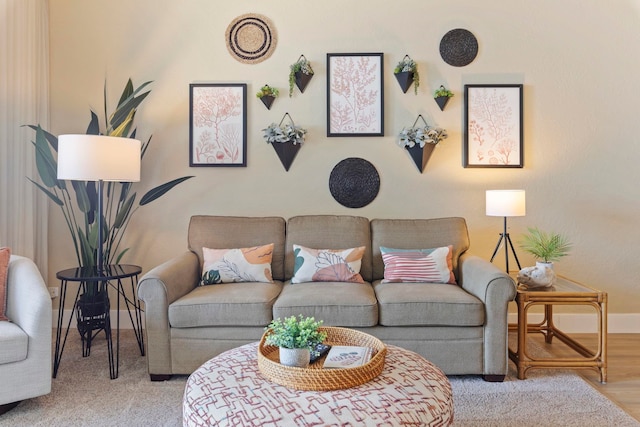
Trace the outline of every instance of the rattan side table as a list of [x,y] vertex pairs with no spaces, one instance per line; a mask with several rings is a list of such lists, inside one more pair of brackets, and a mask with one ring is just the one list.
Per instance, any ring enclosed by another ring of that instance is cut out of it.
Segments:
[[[509,358],[516,364],[518,379],[525,379],[527,371],[532,368],[557,368],[594,369],[600,372],[600,383],[606,383],[607,377],[607,293],[584,285],[559,275],[556,284],[550,288],[534,289],[528,289],[523,285],[519,285],[515,299],[518,310],[518,323],[509,325],[509,331],[517,331],[517,349],[508,348]],[[595,351],[587,348],[565,333],[558,329],[553,322],[553,305],[580,305],[593,307],[597,313],[598,335],[598,345]],[[576,352],[582,357],[533,357],[527,350],[527,338],[529,333],[542,333],[545,337],[545,343],[551,343],[554,336]],[[544,318],[540,323],[530,324],[527,318],[529,309],[540,305],[544,305]]]

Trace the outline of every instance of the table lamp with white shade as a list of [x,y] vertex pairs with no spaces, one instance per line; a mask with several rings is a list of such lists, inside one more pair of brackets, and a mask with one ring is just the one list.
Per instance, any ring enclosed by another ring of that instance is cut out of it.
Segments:
[[486,190],[486,216],[500,216],[504,218],[504,227],[490,261],[493,261],[501,245],[504,240],[505,256],[505,262],[506,272],[509,273],[509,247],[510,247],[519,270],[521,267],[513,245],[507,230],[507,217],[525,216],[526,212],[525,203],[525,190]]
[[[136,182],[140,180],[141,158],[141,142],[136,139],[98,135],[69,135],[58,136],[58,155],[57,178],[65,180],[88,181],[94,181],[98,183],[98,211],[97,226],[101,235],[103,227],[103,181],[128,182]],[[98,255],[97,266],[98,272],[102,272],[104,266],[102,237],[98,244]]]

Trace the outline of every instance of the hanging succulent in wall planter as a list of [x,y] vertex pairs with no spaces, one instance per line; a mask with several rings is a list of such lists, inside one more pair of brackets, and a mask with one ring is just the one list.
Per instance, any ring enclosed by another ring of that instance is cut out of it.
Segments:
[[441,111],[444,111],[444,109],[450,98],[454,96],[453,92],[447,89],[442,85],[441,85],[439,89],[437,89],[434,93],[434,98],[439,107],[440,107]]
[[279,90],[266,84],[256,93],[256,97],[260,99],[269,111],[271,107],[276,98],[279,96]]
[[290,65],[289,82],[289,97],[293,96],[294,83],[303,94],[306,87],[314,74],[311,64],[302,54],[296,62]]
[[417,63],[406,54],[405,57],[398,63],[394,69],[394,74],[403,92],[406,93],[410,86],[414,83],[414,91],[417,96],[420,81],[419,80],[419,73],[417,67]]
[[[273,123],[263,130],[266,142],[272,145],[286,171],[288,171],[304,141],[307,130],[295,125],[288,112],[283,117],[279,124]],[[289,118],[289,122],[284,123],[285,118]]]
[[[421,115],[419,115],[411,128],[403,128],[399,135],[398,144],[406,149],[421,173],[423,172],[426,165],[431,156],[436,145],[448,136],[445,129],[429,126]],[[422,120],[423,125],[418,126],[418,120]]]

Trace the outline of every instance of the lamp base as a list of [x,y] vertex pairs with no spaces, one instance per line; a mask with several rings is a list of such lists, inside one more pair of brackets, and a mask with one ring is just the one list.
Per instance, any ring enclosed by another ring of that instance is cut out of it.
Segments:
[[509,235],[507,231],[507,220],[504,216],[504,230],[501,234],[490,260],[492,263],[499,249],[501,244],[504,239],[505,253],[505,264],[506,272],[509,273],[509,247],[514,257],[519,270],[522,269],[520,264],[512,242]]

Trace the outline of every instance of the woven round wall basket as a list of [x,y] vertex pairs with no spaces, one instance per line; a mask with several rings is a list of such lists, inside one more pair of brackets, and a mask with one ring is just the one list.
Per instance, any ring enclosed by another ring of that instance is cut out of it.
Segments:
[[469,31],[465,29],[453,29],[448,32],[442,37],[439,48],[442,59],[448,64],[453,66],[460,67],[470,64],[475,58],[478,52],[478,43],[476,37]]
[[318,329],[327,332],[326,344],[333,345],[346,345],[371,347],[375,353],[370,361],[360,366],[351,368],[323,369],[324,356],[306,368],[292,367],[279,364],[279,347],[268,345],[265,342],[267,332],[263,336],[257,349],[258,366],[262,374],[271,381],[293,389],[311,391],[324,391],[345,389],[363,384],[375,378],[383,371],[387,350],[385,345],[378,339],[368,334],[347,328],[333,327],[322,327]]
[[277,39],[275,28],[271,21],[266,17],[262,15],[253,13],[249,13],[238,17],[228,26],[225,35],[227,48],[231,55],[237,60],[243,63],[254,64],[259,63],[269,58],[275,50]]
[[339,162],[333,169],[330,175],[329,183],[330,191],[335,200],[344,206],[351,208],[361,208],[371,203],[376,197],[379,191],[380,183],[380,178],[375,166],[366,160],[359,158],[348,158]]

